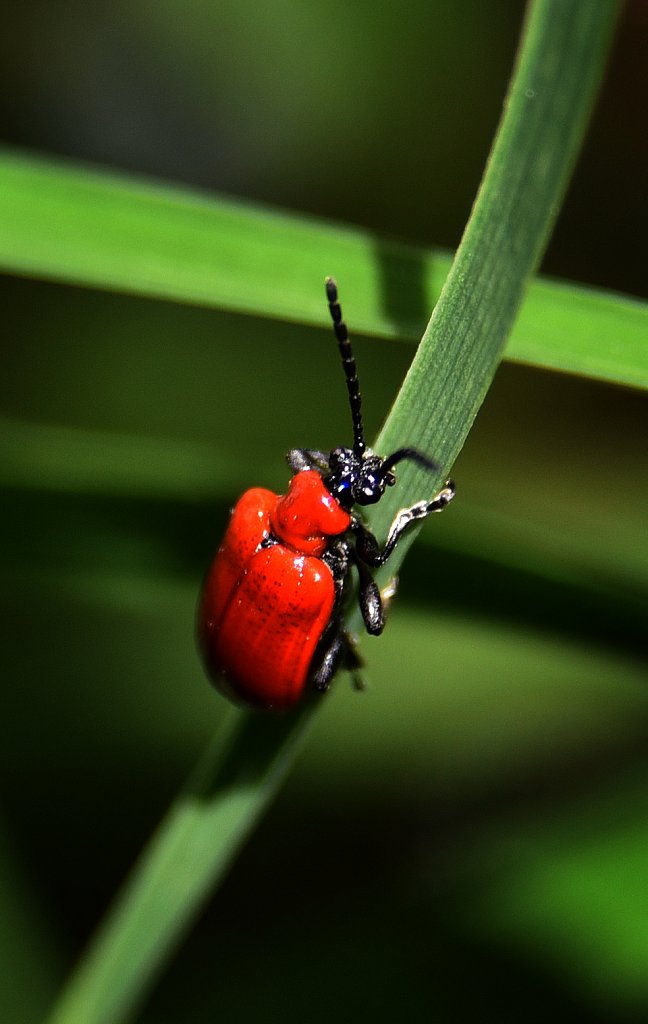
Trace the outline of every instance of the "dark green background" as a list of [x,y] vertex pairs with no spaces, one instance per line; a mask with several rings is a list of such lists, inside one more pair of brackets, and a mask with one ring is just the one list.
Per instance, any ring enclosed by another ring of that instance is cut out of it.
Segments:
[[[289,783],[142,1017],[149,1022],[295,1020],[541,1020],[561,1010],[572,1021],[644,1019],[648,1003],[648,890],[646,624],[646,401],[639,393],[505,365],[455,469],[460,498],[447,514],[430,522],[402,574],[402,593],[384,639],[365,644],[372,687],[361,697],[341,678]],[[3,1020],[37,1019],[139,849],[225,710],[205,682],[193,648],[194,600],[235,495],[250,483],[284,486],[283,452],[297,443],[327,448],[349,437],[339,369],[318,332],[196,309],[5,278],[0,408],[9,455],[0,459],[3,544],[0,754],[4,840],[0,845],[0,1005]],[[510,2],[366,3],[11,3],[0,49],[4,138],[9,143],[227,192],[357,224],[403,240],[455,247],[466,219],[499,114],[522,17],[522,4]],[[603,96],[544,265],[546,273],[645,295],[645,152],[644,4],[626,7]],[[357,339],[369,434],[378,429],[412,353],[405,345]],[[342,296],[352,326],[354,296]]]

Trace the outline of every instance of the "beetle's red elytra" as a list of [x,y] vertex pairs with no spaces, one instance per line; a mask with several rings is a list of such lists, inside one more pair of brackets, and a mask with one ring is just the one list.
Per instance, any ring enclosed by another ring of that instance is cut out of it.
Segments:
[[199,607],[198,628],[201,651],[208,674],[217,687],[234,701],[260,710],[285,711],[297,704],[308,693],[327,690],[338,669],[348,669],[357,681],[362,664],[353,639],[344,628],[343,617],[353,586],[354,566],[359,580],[358,598],[366,630],[377,636],[386,624],[383,600],[371,571],[386,562],[409,525],[445,508],[455,495],[454,486],[450,480],[437,495],[398,512],[382,549],[354,507],[375,504],[395,481],[394,466],[407,458],[434,472],[438,464],[414,448],[402,448],[383,459],[365,445],[356,365],[333,278],[326,278],[326,293],[346,378],[353,423],[353,448],[336,448],[328,453],[313,449],[293,449],[286,458],[294,475],[284,496],[259,487],[246,491],[235,506],[224,538],[207,575]]

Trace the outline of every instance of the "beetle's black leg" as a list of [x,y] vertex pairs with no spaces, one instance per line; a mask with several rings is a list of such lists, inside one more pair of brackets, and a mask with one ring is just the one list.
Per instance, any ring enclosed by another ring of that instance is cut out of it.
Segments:
[[366,630],[371,635],[380,635],[384,629],[385,617],[381,593],[366,564],[357,556],[354,560],[358,570],[359,580],[359,588],[358,599]]
[[316,691],[323,692],[328,689],[331,681],[339,669],[344,668],[350,672],[354,688],[360,690],[365,689],[360,670],[364,665],[358,653],[353,639],[342,627],[340,621],[335,621],[325,635],[326,640],[320,642],[320,653],[315,656],[314,663],[316,667],[312,675],[312,685]]
[[292,449],[287,454],[286,459],[291,470],[295,473],[308,469],[315,469],[322,473],[329,473],[328,454],[322,451],[314,449]]
[[376,568],[384,564],[390,556],[404,532],[416,521],[425,519],[432,513],[442,511],[454,497],[455,493],[454,484],[449,479],[444,487],[431,501],[422,501],[409,508],[401,510],[397,515],[391,525],[385,545],[382,549],[374,536],[359,519],[354,521],[352,525],[356,538],[356,552],[357,558],[372,568]]

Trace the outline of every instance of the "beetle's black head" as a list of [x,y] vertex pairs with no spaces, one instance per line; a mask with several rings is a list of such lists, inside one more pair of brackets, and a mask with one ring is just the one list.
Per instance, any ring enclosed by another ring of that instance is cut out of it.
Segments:
[[387,488],[395,483],[393,468],[400,460],[409,459],[434,472],[440,467],[415,449],[402,448],[385,458],[376,455],[365,446],[361,409],[361,398],[355,362],[346,324],[343,319],[335,281],[331,278],[326,278],[326,291],[329,308],[344,370],[352,416],[354,441],[353,448],[335,448],[328,457],[329,471],[324,477],[326,487],[345,509],[350,510],[354,504],[365,506],[377,503]]
[[352,449],[339,447],[333,450],[329,456],[329,473],[323,478],[326,487],[345,509],[350,510],[354,504],[371,505],[379,501],[386,487],[395,484],[394,474],[389,470],[383,472],[384,460],[367,449],[359,456]]
[[438,470],[437,464],[415,449],[403,448],[384,458],[374,454],[370,449],[365,449],[360,456],[353,449],[340,447],[332,450],[328,457],[329,473],[324,476],[324,483],[329,491],[345,509],[350,510],[354,504],[365,506],[377,503],[385,492],[386,488],[395,485],[396,479],[393,468],[400,460],[409,459],[432,471]]

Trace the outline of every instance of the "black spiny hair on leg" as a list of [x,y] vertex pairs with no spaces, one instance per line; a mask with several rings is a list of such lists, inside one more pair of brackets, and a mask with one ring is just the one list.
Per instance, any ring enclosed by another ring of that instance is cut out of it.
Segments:
[[343,319],[335,280],[331,277],[326,277],[326,291],[329,308],[344,370],[352,416],[354,438],[353,451],[360,458],[363,454],[366,447],[364,439],[361,406],[361,397],[357,375],[356,363],[354,357],[346,323]]

